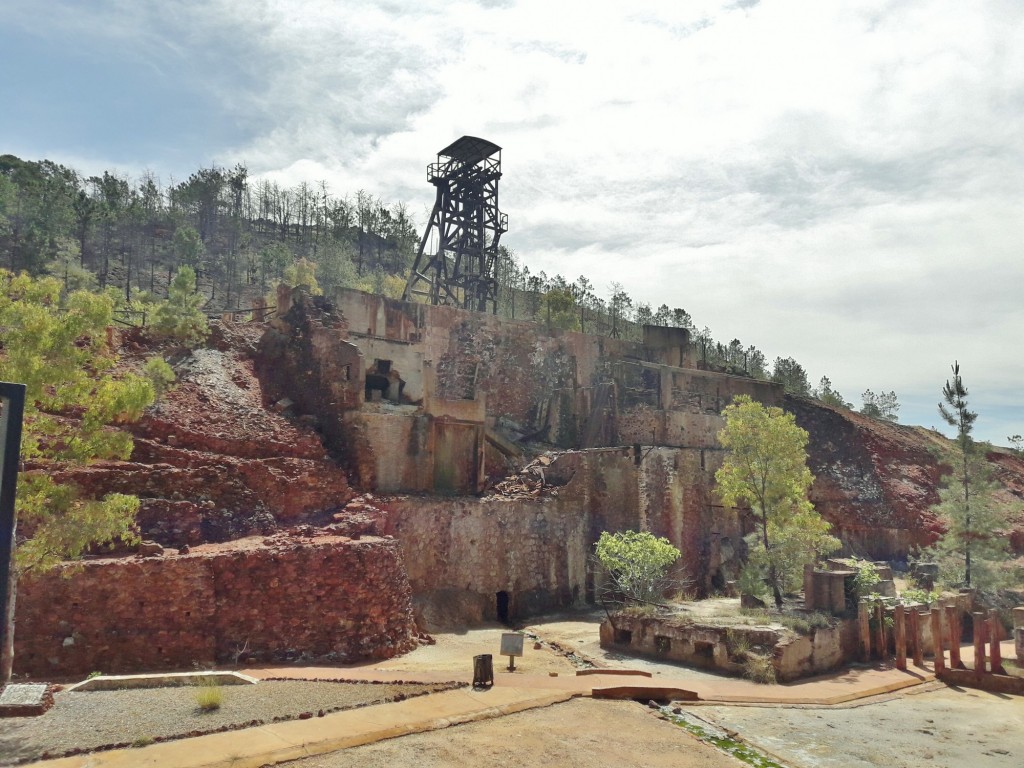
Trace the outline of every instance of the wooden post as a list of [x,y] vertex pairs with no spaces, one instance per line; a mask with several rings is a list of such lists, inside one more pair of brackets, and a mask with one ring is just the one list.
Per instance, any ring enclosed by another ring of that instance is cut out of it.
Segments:
[[985,616],[983,612],[972,612],[973,626],[973,639],[975,659],[974,662],[974,674],[975,680],[980,680],[986,671],[985,652]]
[[949,634],[950,650],[950,669],[964,669],[960,654],[961,628],[958,609],[955,605],[946,607],[947,629]]
[[869,611],[872,609],[870,603],[862,600],[859,604],[858,620],[860,639],[862,654],[862,661],[866,663],[870,661],[871,655],[871,637],[869,617]]
[[944,671],[945,663],[943,645],[941,608],[935,607],[931,609],[931,626],[934,649],[934,671],[937,677]]
[[988,630],[988,634],[990,642],[991,670],[992,674],[1007,674],[1002,664],[1000,641],[1002,637],[1001,624],[998,613],[994,608],[989,611]]
[[878,600],[875,605],[876,631],[876,645],[879,658],[884,659],[887,657],[887,648],[886,635],[884,621],[884,609],[882,601]]
[[900,670],[906,670],[906,633],[905,610],[902,603],[897,603],[895,607],[895,640],[896,668]]

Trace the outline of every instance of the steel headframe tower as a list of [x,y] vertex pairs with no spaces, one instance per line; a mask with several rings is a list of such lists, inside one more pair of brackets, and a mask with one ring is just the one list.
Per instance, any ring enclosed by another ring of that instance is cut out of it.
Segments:
[[[486,140],[470,136],[464,136],[438,153],[437,162],[428,166],[428,179],[437,188],[436,201],[403,294],[403,300],[410,300],[417,296],[428,297],[430,303],[452,305],[483,312],[496,312],[497,294],[496,262],[500,237],[507,229],[507,216],[498,210],[498,182],[501,177],[501,148]],[[427,245],[436,241],[436,252],[429,254]]]

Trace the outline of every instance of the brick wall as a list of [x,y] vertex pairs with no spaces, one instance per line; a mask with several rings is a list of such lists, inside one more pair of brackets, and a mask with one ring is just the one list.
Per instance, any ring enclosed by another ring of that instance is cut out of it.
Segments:
[[397,541],[375,538],[352,541],[344,537],[326,536],[304,539],[279,535],[269,540],[249,539],[226,545],[196,547],[188,555],[88,561],[73,571],[63,568],[21,583],[17,601],[15,673],[41,677],[78,676],[94,671],[121,673],[191,667],[193,663],[231,662],[248,641],[247,655],[256,660],[283,661],[300,658],[336,661],[389,657],[408,651],[416,644],[410,590]]

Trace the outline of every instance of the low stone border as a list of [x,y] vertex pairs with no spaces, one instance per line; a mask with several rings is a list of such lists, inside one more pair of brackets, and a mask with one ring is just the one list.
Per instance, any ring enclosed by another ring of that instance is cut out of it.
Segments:
[[965,669],[952,669],[948,668],[937,674],[938,679],[947,684],[952,686],[975,688],[997,693],[1024,695],[1024,678],[1015,676],[986,673],[979,678],[975,674],[973,670]]
[[195,685],[250,685],[259,683],[258,679],[233,671],[205,671],[201,672],[187,672],[131,675],[99,675],[68,687],[64,690],[77,692],[88,691],[114,690],[136,688],[152,688]]

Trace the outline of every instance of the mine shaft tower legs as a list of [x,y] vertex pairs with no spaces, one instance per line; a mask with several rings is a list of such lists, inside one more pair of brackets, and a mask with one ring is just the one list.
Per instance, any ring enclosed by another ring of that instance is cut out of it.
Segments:
[[403,294],[403,301],[425,296],[429,303],[451,305],[483,312],[496,312],[497,298],[496,264],[500,237],[507,229],[507,216],[498,209],[498,182],[501,176],[501,148],[491,142],[471,136],[464,136],[437,154],[437,161],[428,167],[428,179],[437,188],[436,200]]

